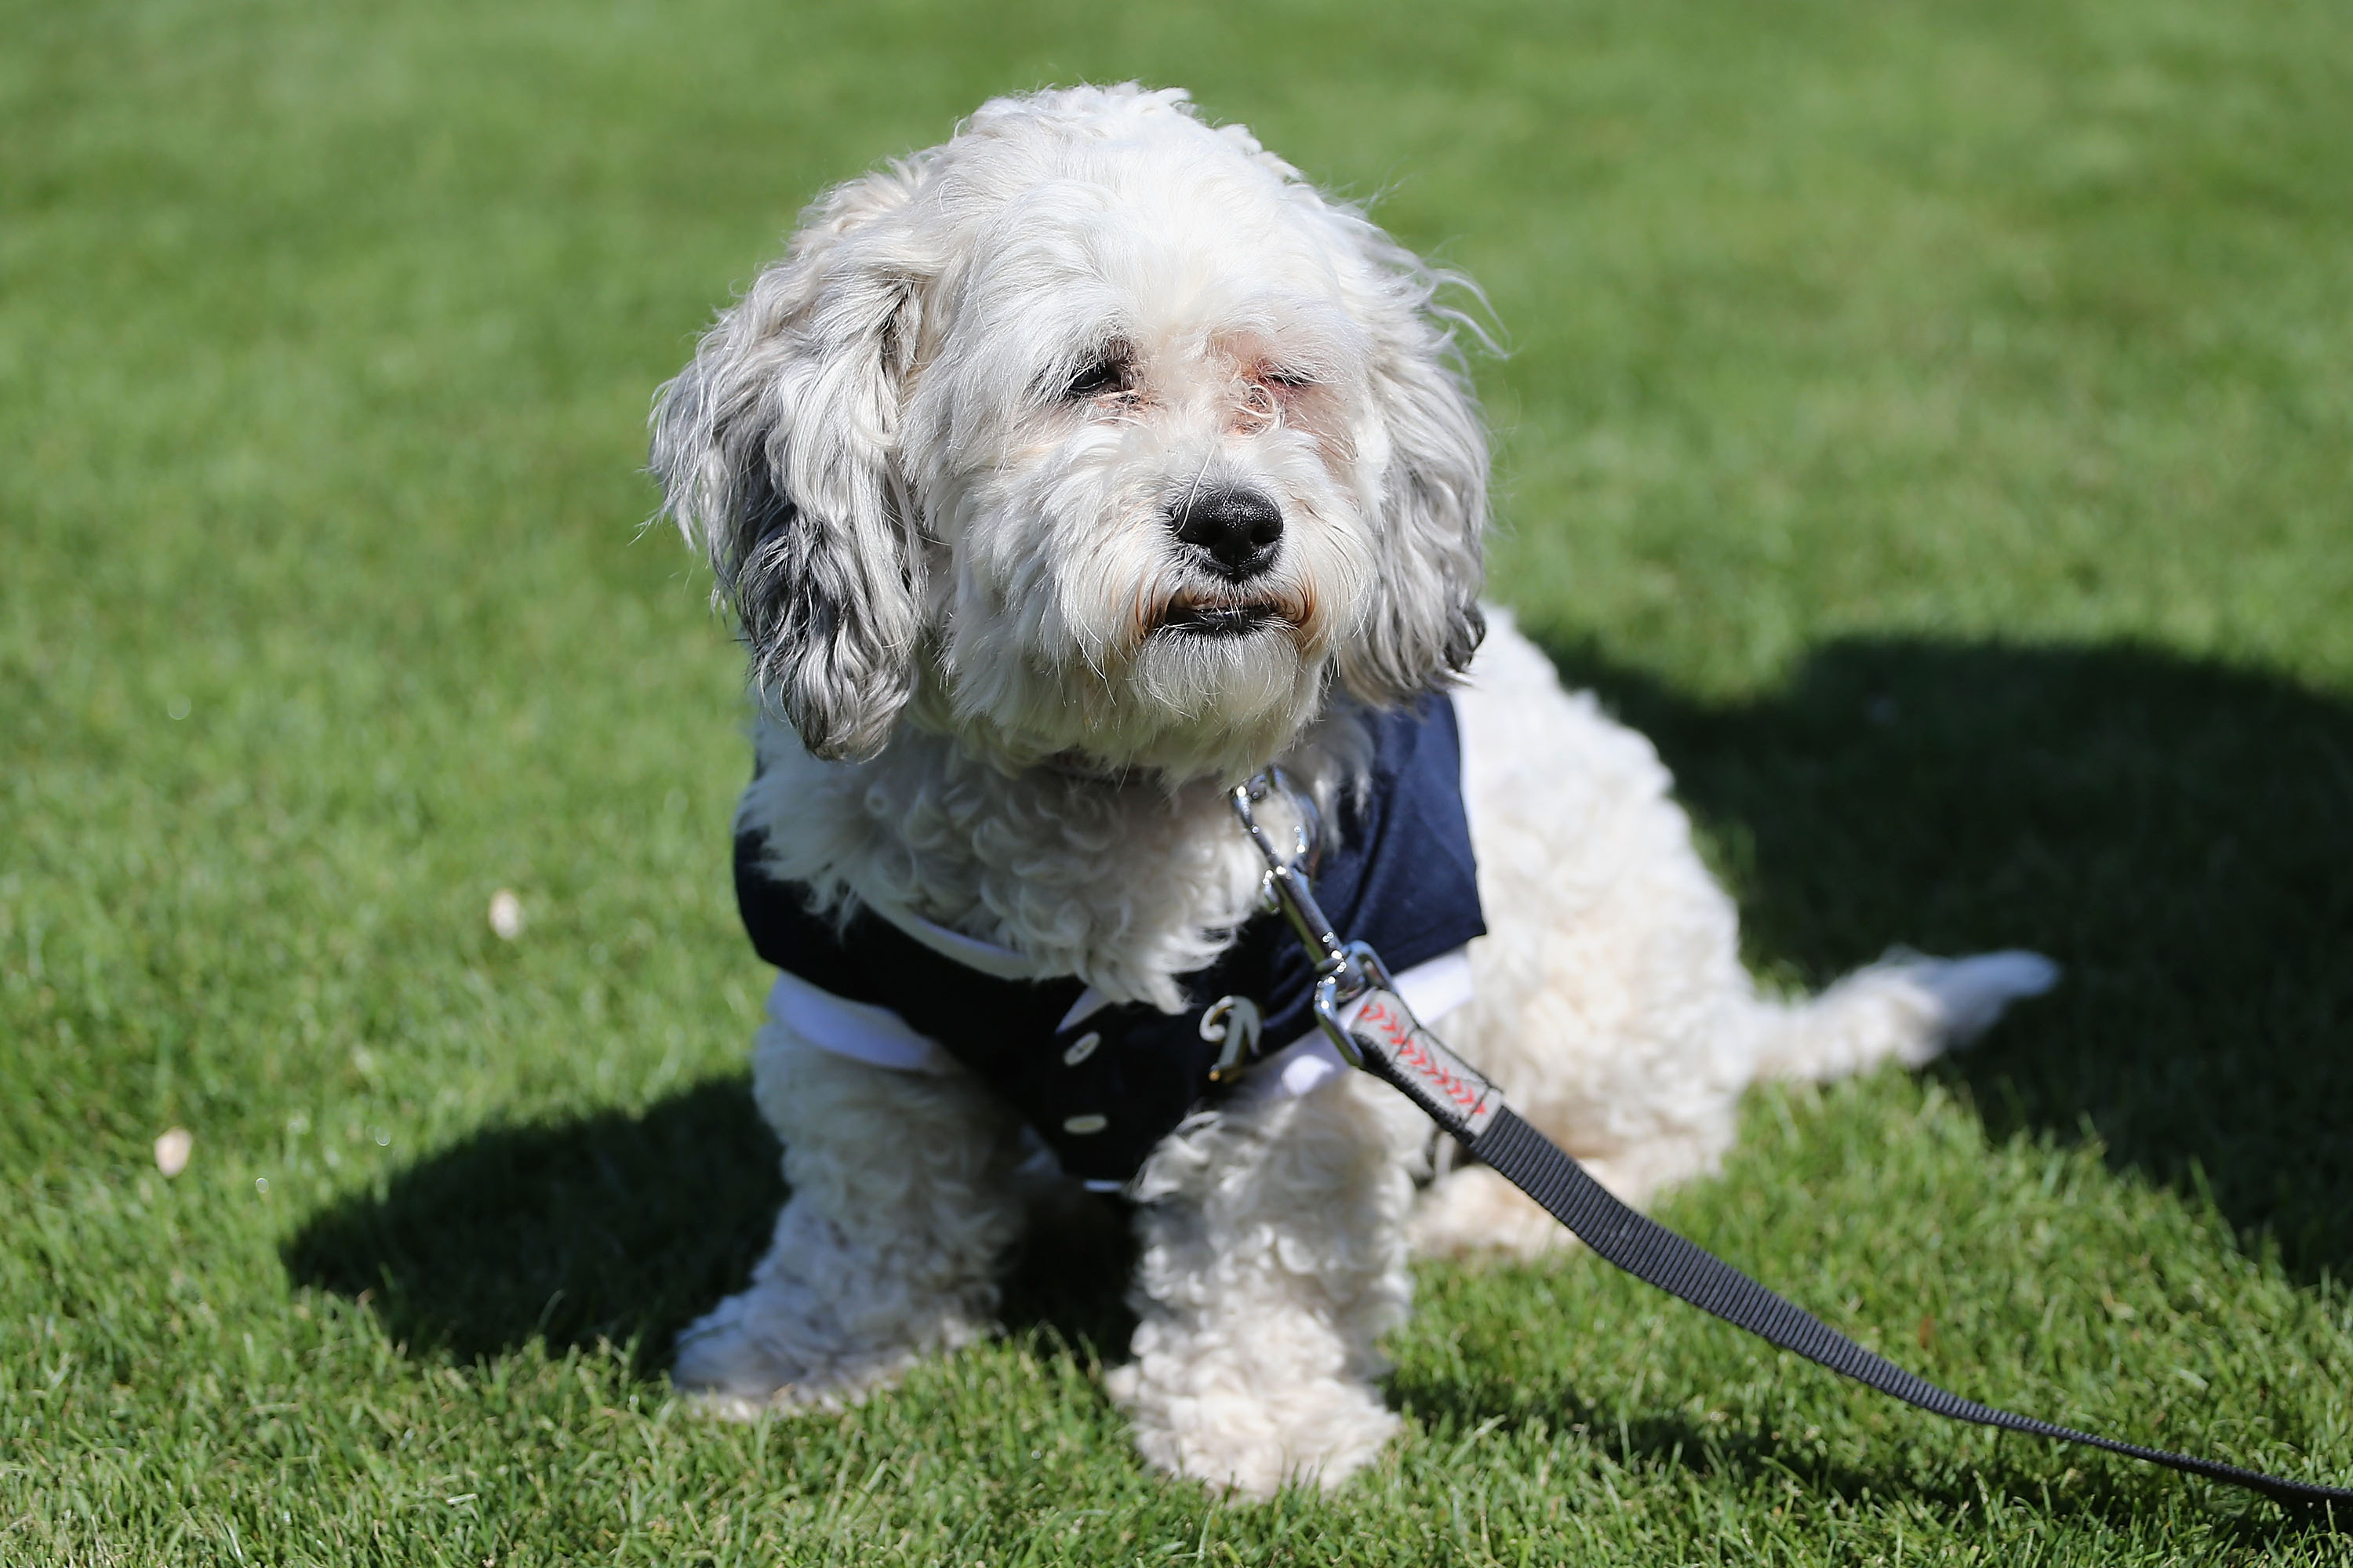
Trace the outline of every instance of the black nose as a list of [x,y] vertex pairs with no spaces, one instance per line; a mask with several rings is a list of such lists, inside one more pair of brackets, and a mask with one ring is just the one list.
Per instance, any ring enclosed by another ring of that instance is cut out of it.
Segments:
[[1177,537],[1207,553],[1224,575],[1238,579],[1258,575],[1271,567],[1283,528],[1282,514],[1272,501],[1259,492],[1246,489],[1221,488],[1201,492],[1171,508],[1171,520]]

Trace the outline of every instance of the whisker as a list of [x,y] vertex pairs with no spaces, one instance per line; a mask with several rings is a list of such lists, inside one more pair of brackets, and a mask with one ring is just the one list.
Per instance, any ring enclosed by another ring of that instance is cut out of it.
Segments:
[[1202,463],[1194,476],[1176,514],[1176,524],[1180,534],[1188,522],[1190,511],[1200,482],[1206,474],[1206,471],[1217,454],[1214,445],[1205,456]]

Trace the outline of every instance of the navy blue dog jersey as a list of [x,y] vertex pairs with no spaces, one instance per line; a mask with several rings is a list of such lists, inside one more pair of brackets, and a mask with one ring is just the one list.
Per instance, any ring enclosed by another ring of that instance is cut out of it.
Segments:
[[[1313,1030],[1313,962],[1279,915],[1254,916],[1212,965],[1181,978],[1186,1010],[1172,1016],[1144,1003],[1107,1005],[1061,1027],[1086,985],[1075,976],[1039,980],[997,979],[958,963],[862,907],[845,925],[810,909],[807,887],[770,878],[762,869],[763,837],[751,832],[735,840],[735,877],[741,914],[759,956],[837,998],[885,1007],[993,1086],[1055,1151],[1068,1173],[1095,1181],[1126,1181],[1162,1139],[1218,1092],[1208,1075],[1222,1046],[1203,1034],[1203,1013],[1226,998],[1254,1002],[1269,1048],[1284,1046]],[[1485,934],[1461,785],[1460,736],[1451,701],[1430,694],[1413,709],[1370,715],[1375,747],[1368,790],[1341,809],[1339,843],[1323,853],[1313,882],[1317,898],[1342,939],[1367,941],[1396,974],[1448,953]]]

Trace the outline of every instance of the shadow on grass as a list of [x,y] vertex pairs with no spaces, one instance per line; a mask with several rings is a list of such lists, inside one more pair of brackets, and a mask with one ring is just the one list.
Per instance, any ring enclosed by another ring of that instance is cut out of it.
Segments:
[[[667,1367],[677,1330],[747,1281],[785,1195],[776,1143],[742,1078],[703,1083],[633,1116],[614,1110],[542,1125],[486,1129],[396,1174],[379,1192],[353,1194],[318,1213],[284,1246],[283,1261],[295,1282],[372,1300],[396,1340],[469,1359],[495,1355],[541,1335],[552,1350],[607,1340],[628,1347],[640,1373]],[[1121,1300],[1130,1250],[1123,1216],[1091,1200],[1052,1236],[1032,1238],[1008,1278],[1003,1317],[1011,1331],[1045,1328],[1074,1346],[1124,1347],[1133,1322]]]
[[1749,959],[1819,984],[1899,941],[1933,953],[2031,946],[2066,965],[2062,990],[2007,1020],[1980,1048],[1935,1069],[1968,1087],[1996,1137],[2021,1128],[2099,1139],[2110,1162],[2187,1192],[2203,1188],[2253,1245],[2275,1245],[2291,1275],[2308,1280],[2353,1262],[2353,705],[2274,677],[2135,646],[2039,648],[1859,639],[1825,645],[1778,689],[1743,702],[1710,705],[1578,647],[1551,649],[1567,681],[1588,686],[1656,743],[1739,894]]
[[486,1129],[397,1173],[375,1193],[353,1193],[317,1214],[284,1246],[284,1262],[296,1282],[371,1299],[397,1340],[470,1359],[511,1349],[541,1333],[552,1350],[605,1340],[635,1345],[637,1359],[649,1367],[664,1364],[676,1330],[745,1279],[784,1195],[775,1139],[759,1118],[744,1079],[703,1083],[633,1116],[616,1110],[552,1123]]

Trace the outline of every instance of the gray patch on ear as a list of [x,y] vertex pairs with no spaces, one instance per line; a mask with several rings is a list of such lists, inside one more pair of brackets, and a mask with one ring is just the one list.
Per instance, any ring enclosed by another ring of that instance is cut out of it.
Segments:
[[745,470],[737,532],[741,553],[723,587],[751,654],[752,681],[784,714],[812,754],[830,758],[868,755],[880,747],[912,688],[913,670],[903,650],[879,642],[866,602],[866,574],[841,533],[813,522],[776,488],[763,452]]
[[1475,599],[1457,608],[1450,619],[1448,634],[1443,646],[1443,657],[1448,670],[1459,674],[1467,672],[1478,649],[1484,640],[1487,629],[1484,616]]
[[650,467],[665,487],[665,511],[712,561],[718,599],[732,609],[749,647],[752,682],[820,758],[867,757],[881,747],[913,689],[918,620],[912,551],[893,471],[902,348],[915,296],[911,272],[888,249],[888,217],[908,202],[923,171],[910,162],[836,188],[810,209],[786,259],[767,268],[702,339],[690,366],[656,396]]

